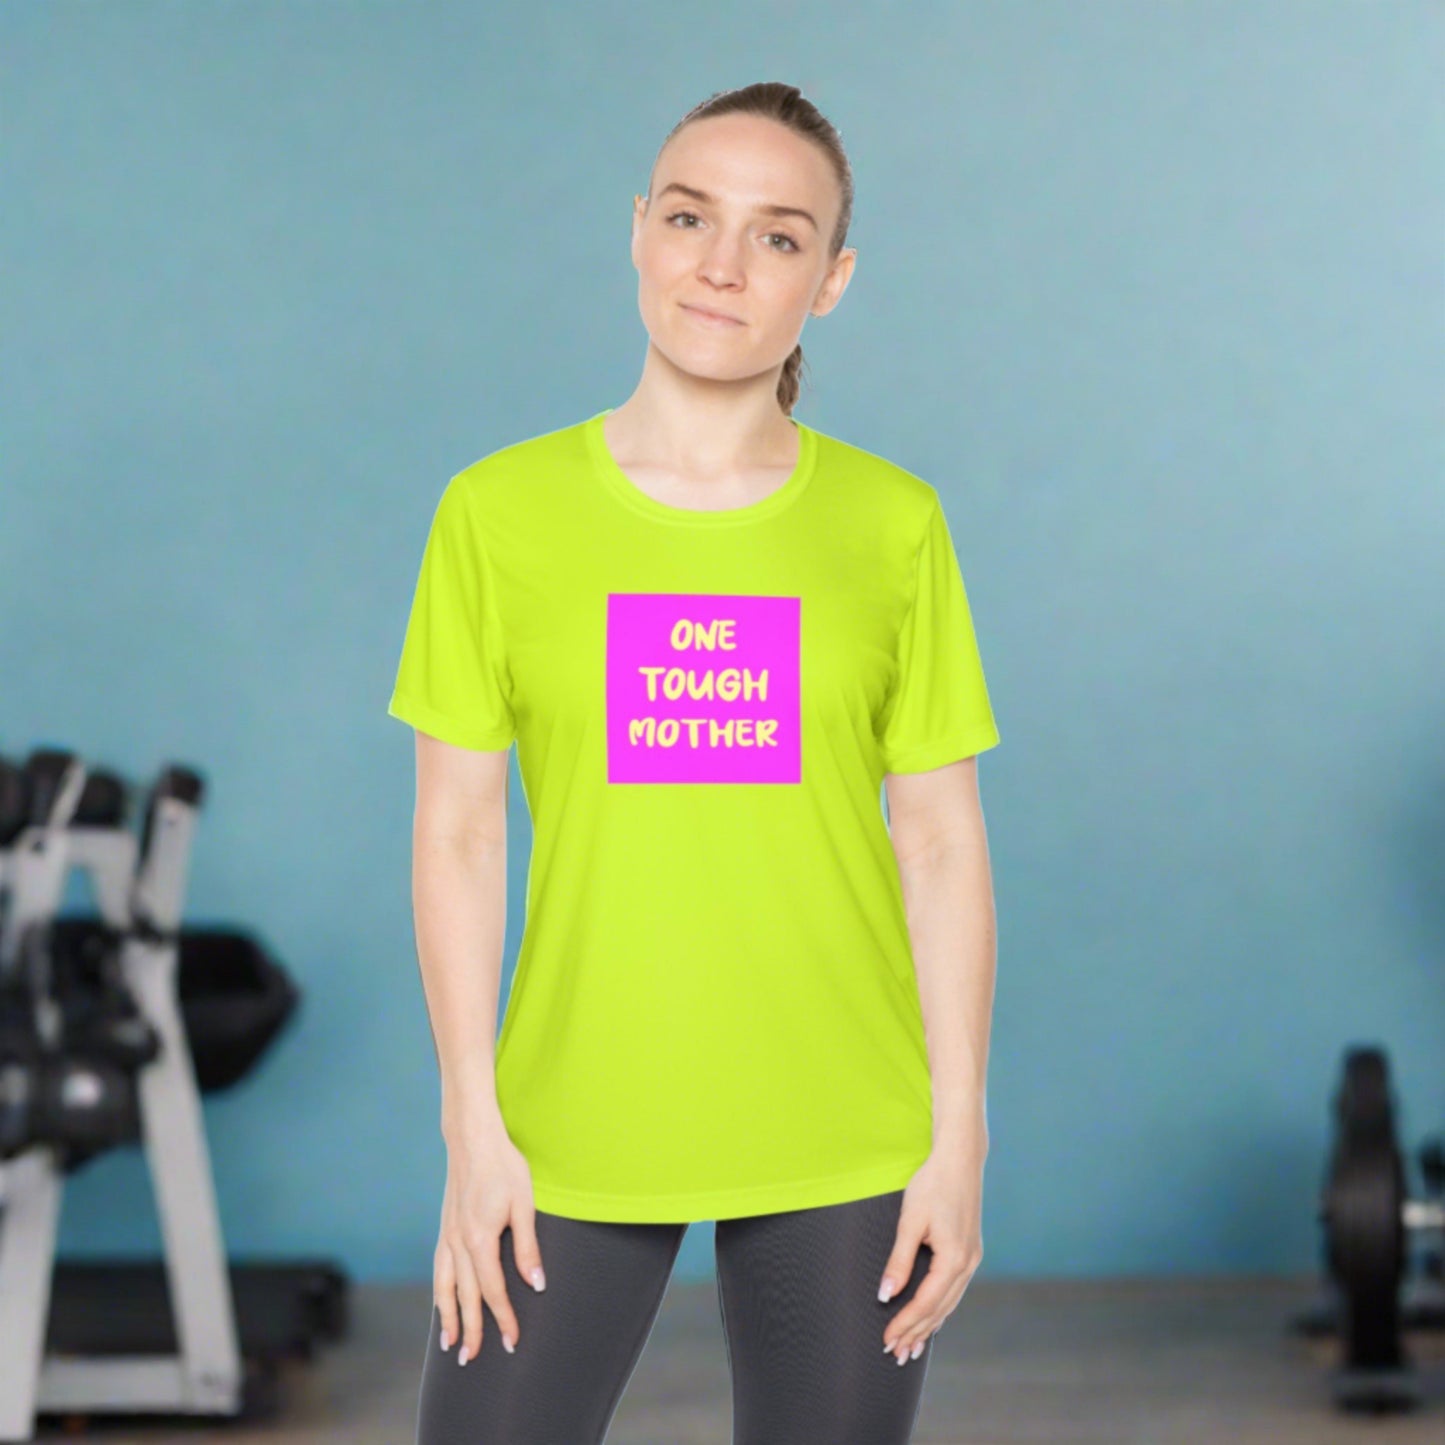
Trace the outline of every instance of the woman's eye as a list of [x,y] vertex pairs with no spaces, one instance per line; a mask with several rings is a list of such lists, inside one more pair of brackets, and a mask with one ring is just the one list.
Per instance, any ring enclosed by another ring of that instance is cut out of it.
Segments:
[[[786,247],[773,246],[769,249],[792,251],[796,251],[800,248],[793,239],[785,233],[769,233],[768,240],[778,239],[786,242]],[[700,221],[699,217],[694,213],[687,211],[677,211],[668,215],[666,219],[669,225],[679,220]],[[693,226],[686,226],[682,229],[693,229]]]

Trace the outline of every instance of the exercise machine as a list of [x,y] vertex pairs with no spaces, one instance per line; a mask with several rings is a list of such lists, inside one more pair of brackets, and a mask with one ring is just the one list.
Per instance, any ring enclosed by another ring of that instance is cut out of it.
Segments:
[[[1349,1413],[1381,1415],[1415,1409],[1422,1401],[1418,1371],[1406,1348],[1404,1332],[1445,1330],[1445,1135],[1425,1140],[1417,1154],[1422,1187],[1413,1196],[1396,1124],[1396,1110],[1386,1050],[1375,1044],[1348,1048],[1333,1106],[1335,1133],[1320,1202],[1326,1286],[1324,1297],[1293,1322],[1299,1334],[1338,1337],[1342,1351],[1331,1381],[1335,1405]],[[1418,1271],[1411,1267],[1418,1252]]]
[[[0,1441],[33,1440],[37,1414],[248,1417],[275,1412],[277,1368],[286,1357],[311,1358],[318,1342],[345,1334],[347,1278],[333,1261],[228,1261],[222,1237],[200,1095],[236,1084],[275,1038],[300,997],[282,969],[243,930],[181,928],[189,856],[205,783],[195,769],[169,765],[149,792],[139,838],[128,823],[133,791],[115,774],[88,769],[74,753],[41,748],[18,767],[0,757],[0,1342]],[[165,1247],[161,1260],[57,1261],[55,1243],[65,1178],[100,1154],[130,1143],[144,1148]],[[58,917],[69,873],[77,867],[90,873],[97,916]]]

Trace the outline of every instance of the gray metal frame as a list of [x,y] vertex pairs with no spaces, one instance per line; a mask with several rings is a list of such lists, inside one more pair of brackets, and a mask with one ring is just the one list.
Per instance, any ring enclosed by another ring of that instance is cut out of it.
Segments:
[[[3,1441],[32,1441],[36,1412],[144,1412],[234,1415],[242,1409],[243,1363],[201,1103],[176,985],[180,922],[197,808],[176,798],[159,798],[144,858],[130,829],[69,826],[85,777],[77,761],[44,825],[28,826],[0,857],[0,892],[9,895],[4,928],[0,930],[0,974],[14,967],[23,930],[29,922],[57,914],[70,867],[89,869],[100,914],[109,925],[127,931],[119,963],[138,1005],[161,1039],[160,1055],[137,1075],[144,1150],[153,1181],[178,1346],[176,1355],[59,1357],[44,1353],[63,1179],[50,1146],[38,1146],[0,1165],[0,1430]],[[53,1016],[41,1028],[45,1035],[57,1025]],[[139,921],[152,927],[128,933]]]

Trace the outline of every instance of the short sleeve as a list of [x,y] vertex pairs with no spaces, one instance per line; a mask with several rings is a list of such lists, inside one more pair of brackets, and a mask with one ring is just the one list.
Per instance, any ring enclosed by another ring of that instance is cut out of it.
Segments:
[[931,515],[916,558],[912,600],[899,631],[896,685],[878,720],[878,743],[885,771],[894,774],[927,771],[992,748],[1000,739],[991,709],[964,584],[943,510],[935,493]]
[[449,743],[475,750],[505,750],[516,736],[494,579],[483,545],[482,530],[457,477],[452,479],[437,505],[423,555],[388,713],[417,729]]

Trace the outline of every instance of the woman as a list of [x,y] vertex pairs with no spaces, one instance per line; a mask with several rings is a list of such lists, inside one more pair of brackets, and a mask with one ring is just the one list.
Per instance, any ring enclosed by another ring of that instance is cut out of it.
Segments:
[[[852,273],[850,170],[836,131],[794,87],[770,82],[711,97],[674,128],[633,211],[632,253],[649,344],[640,382],[622,406],[498,450],[451,478],[433,517],[389,711],[418,730],[413,892],[419,957],[439,1061],[448,1166],[418,1420],[418,1444],[576,1445],[601,1440],[653,1325],[688,1221],[715,1220],[719,1298],[733,1381],[734,1441],[885,1445],[911,1437],[931,1340],[980,1263],[985,1071],[994,974],[994,910],[974,756],[998,742],[957,560],[935,488],[896,465],[795,421],[804,319],[835,307]],[[494,1061],[492,1050],[504,933],[506,779],[514,739],[534,829],[523,943]]]

